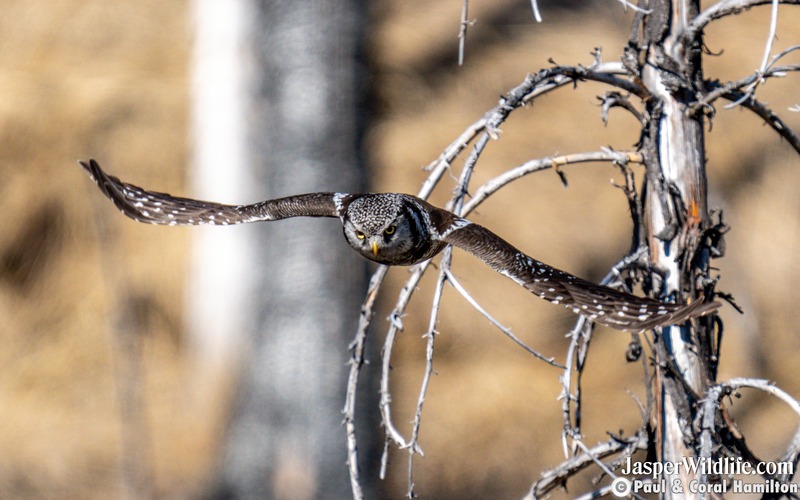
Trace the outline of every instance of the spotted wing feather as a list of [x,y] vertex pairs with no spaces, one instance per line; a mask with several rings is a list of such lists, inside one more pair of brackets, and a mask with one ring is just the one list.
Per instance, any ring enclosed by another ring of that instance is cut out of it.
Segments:
[[137,186],[123,182],[103,171],[95,160],[80,163],[101,190],[117,207],[125,215],[139,222],[164,225],[199,225],[203,224],[228,225],[259,221],[267,221],[299,216],[326,217],[339,217],[339,211],[336,199],[345,196],[332,193],[315,193],[265,201],[250,205],[229,205],[173,196],[166,193],[145,190]]
[[715,302],[708,303],[698,300],[688,304],[675,304],[663,303],[653,299],[639,297],[604,286],[592,283],[552,267],[524,254],[495,234],[482,226],[454,217],[451,222],[440,229],[444,241],[472,253],[498,272],[510,278],[541,298],[566,307],[574,313],[582,315],[598,323],[625,331],[640,331],[684,322],[689,319],[707,314],[717,309],[720,304]]

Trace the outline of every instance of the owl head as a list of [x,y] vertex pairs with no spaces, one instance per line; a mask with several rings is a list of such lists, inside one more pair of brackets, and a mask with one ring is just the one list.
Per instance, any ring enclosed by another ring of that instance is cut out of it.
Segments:
[[343,231],[348,244],[366,258],[382,264],[393,265],[411,265],[428,258],[432,247],[439,247],[431,241],[428,225],[430,224],[423,209],[411,196],[399,194],[389,193],[387,194],[368,194],[359,196],[351,201],[344,214],[343,221]]

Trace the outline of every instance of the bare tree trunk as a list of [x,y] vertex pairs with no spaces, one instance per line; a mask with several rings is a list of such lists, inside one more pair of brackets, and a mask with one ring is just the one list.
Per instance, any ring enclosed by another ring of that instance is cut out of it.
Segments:
[[[700,258],[691,263],[693,248],[708,221],[707,205],[704,136],[702,117],[693,117],[686,111],[702,84],[700,44],[684,45],[680,38],[687,25],[698,13],[698,0],[658,0],[650,3],[653,13],[645,19],[643,36],[649,48],[642,72],[642,81],[652,96],[648,103],[649,114],[653,118],[644,139],[644,148],[647,171],[647,188],[645,200],[645,220],[649,227],[650,261],[662,279],[653,285],[663,298],[670,297],[678,301],[697,300],[695,279],[698,269],[707,264],[707,258]],[[656,369],[654,419],[656,427],[658,458],[662,462],[678,462],[682,457],[695,456],[692,437],[693,400],[713,382],[711,370],[698,345],[706,345],[699,339],[712,334],[711,329],[701,325],[697,328],[688,324],[663,328],[658,339],[657,360],[662,369]],[[683,497],[678,491],[688,492],[689,472],[681,469],[682,475],[664,478],[668,485],[681,484],[683,488],[669,488],[666,497]]]
[[[220,476],[212,494],[216,496],[242,498],[344,498],[350,493],[342,418],[346,379],[347,346],[357,323],[362,294],[366,283],[366,264],[343,243],[340,225],[321,219],[296,219],[287,224],[254,225],[234,250],[230,249],[195,268],[221,266],[203,282],[212,302],[202,302],[194,312],[203,320],[198,329],[216,325],[241,336],[246,350],[235,405],[221,460]],[[228,95],[244,120],[229,139],[240,142],[242,157],[216,157],[213,167],[220,174],[238,179],[238,189],[248,195],[230,201],[252,201],[312,191],[362,191],[365,175],[359,151],[363,125],[362,58],[363,7],[358,0],[315,1],[239,0],[239,20],[247,33],[236,50],[245,52],[244,67],[238,68],[241,94]],[[361,456],[369,460],[369,439],[365,437]],[[245,174],[233,174],[233,167],[244,167]],[[222,313],[231,323],[212,319]],[[363,397],[375,399],[375,389]],[[213,234],[218,241],[229,235]],[[218,294],[223,307],[213,301]]]

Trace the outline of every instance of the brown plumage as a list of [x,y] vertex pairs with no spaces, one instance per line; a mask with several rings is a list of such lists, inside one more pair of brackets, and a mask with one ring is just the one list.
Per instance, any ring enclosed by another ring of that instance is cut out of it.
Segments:
[[721,304],[699,300],[686,304],[672,304],[633,295],[589,282],[529,257],[487,229],[411,195],[393,193],[373,194],[315,193],[293,196],[247,205],[229,205],[184,198],[142,189],[105,173],[94,160],[80,163],[105,195],[127,216],[140,222],[167,225],[229,225],[249,222],[278,220],[293,217],[336,217],[341,221],[345,238],[352,248],[368,259],[387,265],[412,265],[436,256],[448,243],[476,256],[496,271],[508,277],[541,298],[563,306],[594,321],[620,330],[639,331],[683,322],[715,311]]

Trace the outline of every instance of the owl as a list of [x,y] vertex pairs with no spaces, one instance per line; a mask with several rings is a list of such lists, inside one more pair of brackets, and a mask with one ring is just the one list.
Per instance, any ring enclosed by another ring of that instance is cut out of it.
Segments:
[[653,299],[635,296],[612,288],[592,283],[543,263],[525,254],[489,230],[412,195],[395,193],[357,194],[322,192],[297,195],[246,205],[229,205],[173,196],[169,194],[145,190],[105,173],[96,161],[79,162],[99,188],[123,214],[139,222],[164,225],[231,225],[251,222],[279,220],[294,217],[326,217],[339,219],[347,244],[365,258],[384,265],[397,266],[413,265],[434,257],[448,245],[452,245],[473,255],[495,270],[541,298],[564,307],[595,322],[623,331],[641,331],[683,322],[716,311],[720,303],[696,300],[688,304],[663,303]]

